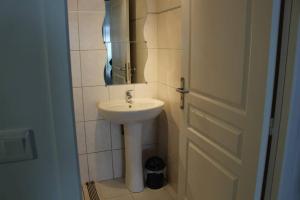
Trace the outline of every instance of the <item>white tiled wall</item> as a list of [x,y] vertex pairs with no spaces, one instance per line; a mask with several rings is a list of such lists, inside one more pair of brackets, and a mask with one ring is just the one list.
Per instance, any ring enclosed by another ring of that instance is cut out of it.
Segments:
[[[179,97],[175,90],[179,85],[182,52],[181,41],[181,13],[180,0],[147,0],[148,13],[144,29],[144,34],[148,49],[148,59],[145,68],[145,78],[148,84],[140,84],[105,87],[103,77],[103,70],[106,53],[101,36],[101,27],[104,15],[104,0],[68,0],[70,41],[73,88],[77,136],[81,178],[83,183],[89,180],[102,180],[120,177],[124,175],[124,145],[120,126],[104,120],[97,110],[96,106],[97,102],[123,98],[127,89],[134,89],[134,97],[150,97],[162,99],[166,104],[163,113],[157,121],[151,121],[144,124],[145,129],[143,141],[144,145],[144,158],[155,153],[157,147],[161,156],[167,161],[168,169],[168,177],[170,185],[175,191],[177,190],[179,121],[180,112],[179,107]],[[137,9],[137,14],[145,12]],[[159,127],[157,131],[150,127]]]
[[181,5],[180,0],[157,0],[157,8],[159,12],[157,22],[157,29],[158,33],[157,37],[158,53],[157,61],[158,75],[157,79],[158,81],[158,98],[164,101],[166,104],[164,108],[164,114],[160,116],[158,121],[159,151],[161,156],[166,159],[168,168],[167,173],[169,184],[174,191],[177,191],[178,177],[178,161],[179,139],[179,123],[181,111],[179,107],[180,101],[180,95],[174,90],[178,87],[180,87],[181,65],[182,50],[181,37]]
[[[149,52],[148,61],[145,68],[145,73],[148,84],[141,84],[114,86],[105,87],[103,76],[104,65],[106,61],[106,51],[102,41],[101,32],[102,22],[105,14],[104,5],[104,0],[68,0],[70,42],[74,104],[79,158],[81,179],[83,183],[90,180],[98,181],[120,177],[124,175],[124,144],[120,125],[117,125],[103,119],[96,108],[97,102],[125,98],[125,91],[133,88],[135,97],[157,97],[157,37],[156,33],[157,21],[157,17],[152,13],[146,22],[145,30],[151,30],[145,35],[149,45]],[[144,139],[145,157],[154,153],[157,141],[156,132],[156,121],[150,121],[144,124]],[[150,1],[152,6],[154,1]]]
[[88,158],[89,174],[90,179],[95,180],[103,180],[112,179],[113,177],[113,166],[112,151],[105,151],[101,152],[88,154]]
[[82,86],[88,86],[103,85],[105,84],[104,80],[103,71],[103,66],[105,65],[106,59],[106,51],[104,50],[93,50],[89,51],[81,51],[80,56],[81,54],[80,60],[81,58],[82,80]]
[[103,120],[100,120],[96,121],[89,121],[85,122],[86,140],[87,152],[89,153],[93,153],[103,151],[111,150],[111,145],[110,126],[110,122],[108,121]]
[[87,121],[94,120],[103,119],[103,116],[100,115],[96,106],[99,101],[108,101],[109,99],[108,87],[102,86],[93,86],[89,87],[82,87],[83,93],[83,100],[84,120]]

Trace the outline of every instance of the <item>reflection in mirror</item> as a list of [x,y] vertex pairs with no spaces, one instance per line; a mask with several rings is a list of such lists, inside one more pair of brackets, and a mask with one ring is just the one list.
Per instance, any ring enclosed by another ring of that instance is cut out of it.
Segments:
[[147,15],[146,9],[147,10],[145,1],[141,0],[105,0],[105,7],[106,13],[102,28],[103,39],[107,50],[107,61],[104,70],[104,77],[106,85],[108,85],[139,83],[145,83],[144,70],[148,55],[147,43],[144,38],[144,26]]

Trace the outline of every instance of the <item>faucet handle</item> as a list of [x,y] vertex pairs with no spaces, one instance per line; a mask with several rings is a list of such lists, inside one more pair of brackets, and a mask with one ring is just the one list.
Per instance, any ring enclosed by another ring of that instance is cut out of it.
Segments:
[[126,102],[130,104],[132,104],[132,97],[133,97],[131,93],[131,92],[135,90],[127,90],[126,93]]
[[127,90],[126,93],[128,95],[130,95],[132,91],[135,91],[131,89],[129,90]]

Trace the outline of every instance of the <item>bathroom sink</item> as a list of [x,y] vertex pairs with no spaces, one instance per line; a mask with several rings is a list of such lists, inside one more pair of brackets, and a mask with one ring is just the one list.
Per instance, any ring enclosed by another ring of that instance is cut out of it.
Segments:
[[98,104],[98,108],[100,112],[104,117],[105,118],[112,121],[112,122],[121,124],[137,122],[152,119],[159,115],[163,107],[164,104],[165,103],[159,100],[147,98],[136,98],[138,99],[133,99],[133,103],[132,104],[128,103],[124,100],[118,100],[107,102],[101,102]]
[[[119,100],[107,102],[100,102],[97,106],[100,112],[104,118],[113,122],[113,123],[124,124],[125,162],[125,181],[127,186],[130,191],[135,192],[139,192],[143,191],[144,187],[143,169],[142,160],[142,147],[143,121],[149,120],[154,118],[158,116],[162,110],[164,102],[154,99],[147,98],[135,99],[131,99],[127,100]],[[128,91],[126,95],[129,95]],[[131,103],[127,102],[131,101]]]

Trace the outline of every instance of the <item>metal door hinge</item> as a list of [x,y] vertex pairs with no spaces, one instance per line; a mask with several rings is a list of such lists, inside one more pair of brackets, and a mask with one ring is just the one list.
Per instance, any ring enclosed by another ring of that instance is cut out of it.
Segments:
[[185,80],[182,76],[180,80],[181,82],[181,87],[176,89],[176,91],[180,93],[180,108],[183,109],[184,109],[185,100],[184,97],[185,99],[185,94],[189,93],[189,90],[185,89]]

